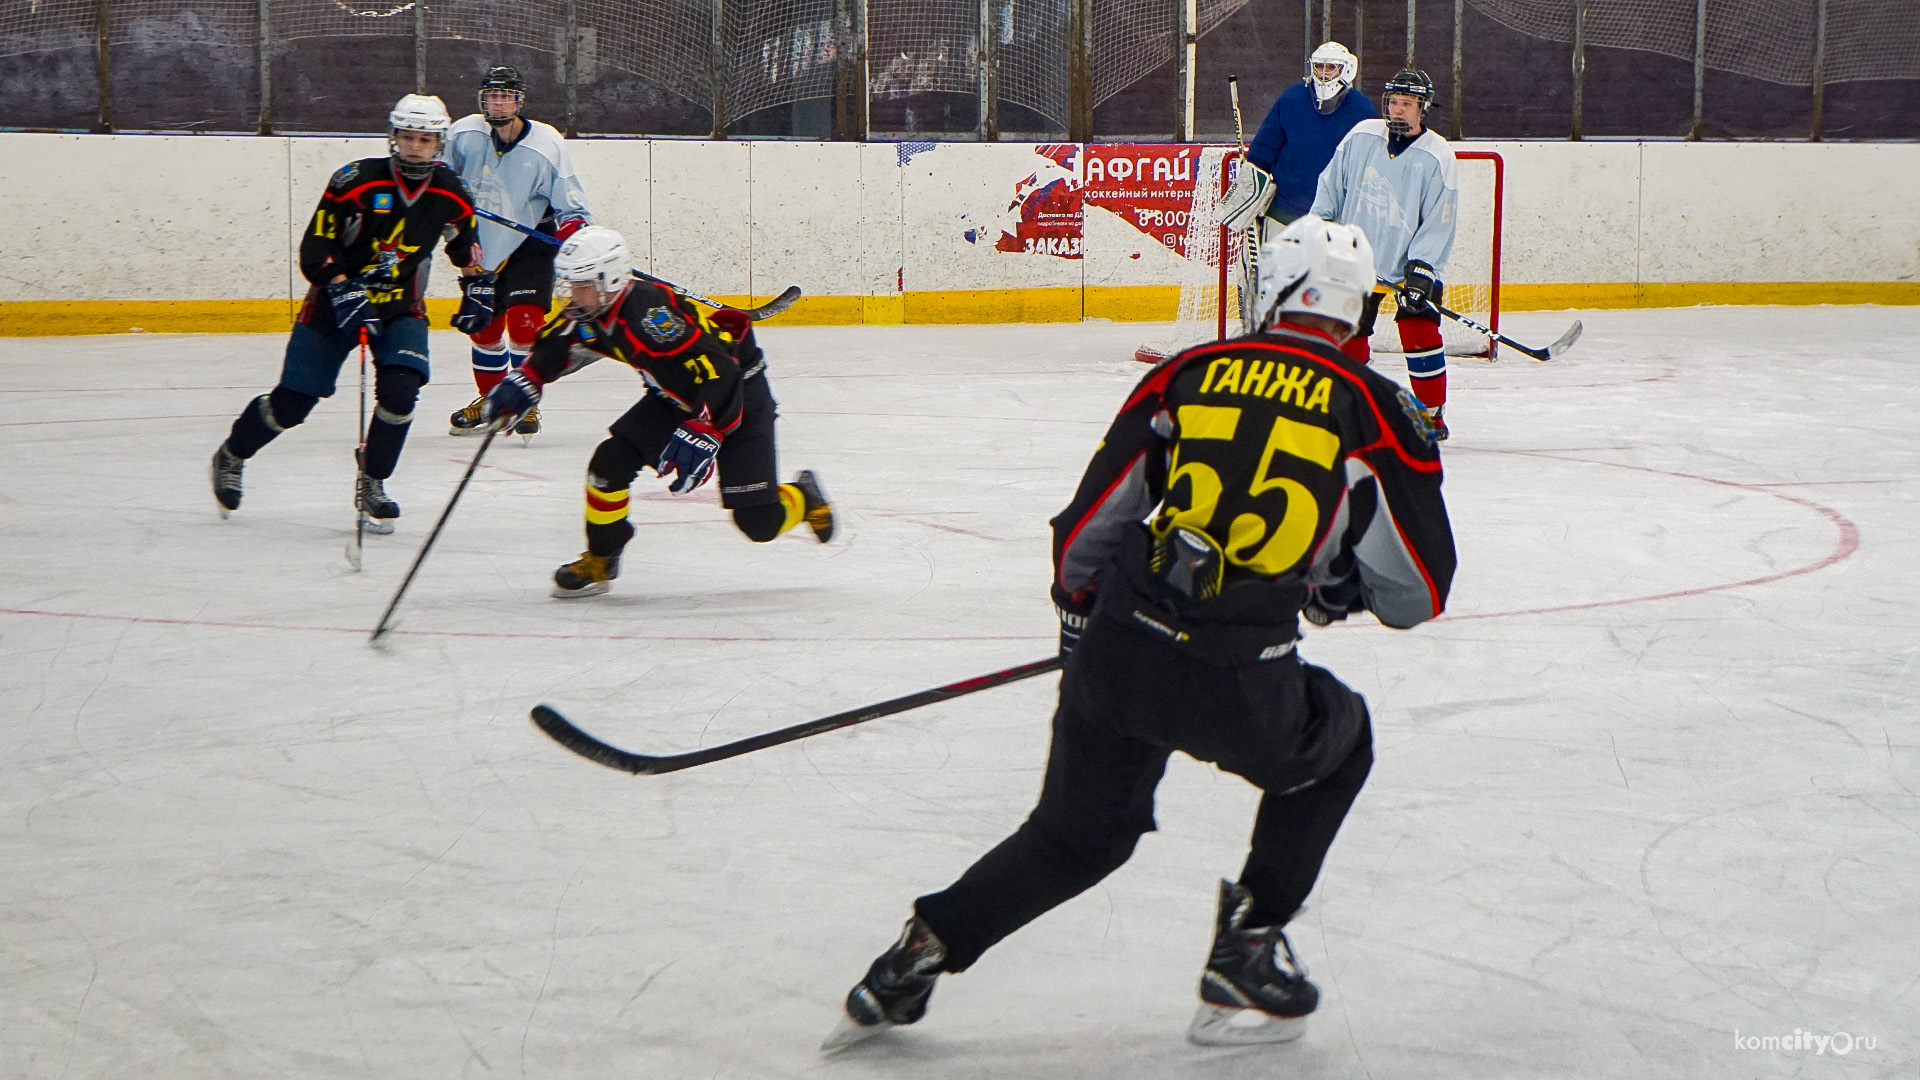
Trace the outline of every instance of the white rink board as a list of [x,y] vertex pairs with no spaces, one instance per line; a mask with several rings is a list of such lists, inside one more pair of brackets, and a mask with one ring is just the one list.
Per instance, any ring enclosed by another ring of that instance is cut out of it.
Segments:
[[[670,140],[581,139],[570,145],[594,212],[627,234],[640,265],[709,294],[764,296],[796,281],[813,296],[893,297],[908,292],[1179,284],[1180,264],[1109,212],[1088,207],[1084,260],[992,250],[1016,183],[1053,166],[1029,144],[861,144]],[[1800,281],[1920,281],[1920,220],[1901,195],[1920,172],[1920,144],[1838,144],[1465,142],[1459,148],[1500,152],[1507,170],[1503,282],[1516,285]],[[0,180],[10,191],[42,193],[0,206],[1,302],[60,300],[277,299],[305,294],[290,253],[270,237],[297,243],[328,175],[348,160],[386,150],[380,138],[49,135],[0,133]],[[434,270],[434,295],[458,295],[444,264]]]
[[[1141,326],[763,327],[780,417],[782,471],[816,468],[841,509],[842,539],[748,544],[705,490],[677,499],[649,476],[633,485],[636,539],[612,595],[574,604],[547,597],[547,575],[581,549],[580,477],[608,422],[641,393],[633,373],[602,363],[549,388],[542,435],[493,447],[408,595],[387,648],[365,639],[476,448],[428,422],[467,402],[465,339],[435,331],[438,365],[392,489],[406,510],[394,537],[369,537],[363,574],[345,566],[354,399],[340,394],[248,464],[243,509],[222,521],[206,490],[206,460],[233,416],[279,369],[278,335],[0,339],[7,408],[0,433],[0,879],[0,1076],[12,1080],[424,1077],[1054,1080],[1911,1077],[1920,1063],[1920,634],[1920,447],[1911,436],[1920,367],[1885,348],[1912,324],[1900,309],[1753,308],[1585,313],[1587,336],[1562,360],[1456,364],[1445,490],[1462,560],[1446,619],[1402,633],[1361,618],[1307,635],[1301,649],[1368,697],[1378,758],[1291,938],[1325,995],[1301,1042],[1257,1050],[1200,1050],[1184,1043],[1220,877],[1238,875],[1258,794],[1241,781],[1176,755],[1158,793],[1158,825],[1127,866],[941,983],[926,1021],[823,1063],[814,1051],[851,984],[893,939],[915,896],[942,886],[1021,822],[1039,789],[1056,678],[1048,676],[678,774],[631,778],[567,754],[527,722],[531,704],[551,700],[600,736],[652,753],[702,747],[1044,656],[1054,648],[1047,526],[1143,368],[1125,358]],[[1738,1049],[1733,1040],[1798,1030],[1876,1039],[1846,1054]],[[1569,315],[1519,313],[1514,333],[1547,339]]]

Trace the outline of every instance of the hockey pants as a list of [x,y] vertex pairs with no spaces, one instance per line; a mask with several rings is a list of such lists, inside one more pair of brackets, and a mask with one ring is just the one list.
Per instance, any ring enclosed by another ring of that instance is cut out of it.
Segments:
[[[1050,909],[1090,888],[1127,861],[1141,835],[1155,828],[1153,794],[1175,749],[1241,776],[1266,791],[1256,816],[1250,853],[1239,878],[1254,896],[1249,926],[1284,924],[1305,903],[1324,859],[1373,762],[1371,732],[1364,701],[1325,670],[1301,663],[1295,655],[1239,668],[1210,667],[1127,630],[1096,621],[1089,628],[1065,667],[1041,797],[1027,821],[943,891],[918,898],[915,909],[948,947],[947,972],[963,971],[991,946]],[[1322,778],[1303,787],[1275,790],[1299,765],[1292,751],[1324,724],[1356,732]]]

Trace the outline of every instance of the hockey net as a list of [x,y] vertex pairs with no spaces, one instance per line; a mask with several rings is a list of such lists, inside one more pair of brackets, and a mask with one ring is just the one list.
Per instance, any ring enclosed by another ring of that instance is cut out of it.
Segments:
[[[1144,362],[1157,362],[1187,347],[1241,334],[1239,265],[1246,235],[1227,230],[1220,222],[1219,203],[1229,185],[1240,151],[1232,148],[1207,148],[1196,165],[1177,314],[1171,332],[1141,346],[1135,356]],[[1498,331],[1505,162],[1496,152],[1456,151],[1460,189],[1456,242],[1444,278],[1446,307]],[[1493,357],[1494,351],[1488,337],[1448,318],[1441,329],[1449,355]],[[1384,298],[1369,345],[1373,352],[1399,353],[1402,347],[1393,321],[1398,308],[1391,294]]]

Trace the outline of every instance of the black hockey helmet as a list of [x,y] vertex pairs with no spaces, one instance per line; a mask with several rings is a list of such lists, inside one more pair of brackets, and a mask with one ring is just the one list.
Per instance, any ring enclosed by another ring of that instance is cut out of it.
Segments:
[[1403,68],[1387,81],[1383,89],[1383,96],[1398,94],[1414,97],[1421,102],[1423,110],[1430,106],[1434,97],[1434,85],[1430,77],[1423,70],[1412,68]]
[[479,110],[489,123],[496,127],[503,127],[513,122],[517,113],[504,118],[496,118],[488,108],[487,97],[488,93],[505,92],[513,94],[516,105],[524,103],[526,83],[516,67],[504,65],[494,65],[489,67],[477,91]]

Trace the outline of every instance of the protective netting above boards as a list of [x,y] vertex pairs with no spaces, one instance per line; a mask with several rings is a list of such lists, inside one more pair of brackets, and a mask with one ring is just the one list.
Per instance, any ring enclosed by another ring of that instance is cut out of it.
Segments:
[[[20,57],[0,80],[0,126],[64,126],[54,114],[96,93],[89,56],[104,45],[117,54],[112,79],[138,94],[141,80],[179,82],[164,64],[182,51],[220,51],[238,65],[257,54],[278,88],[314,83],[369,64],[354,54],[372,48],[410,84],[437,41],[552,58],[550,83],[579,87],[610,73],[653,88],[724,127],[767,109],[833,96],[846,61],[862,56],[869,100],[979,94],[988,81],[996,100],[1029,109],[1039,120],[1013,130],[1068,130],[1076,10],[1090,18],[1090,100],[1099,107],[1135,87],[1155,86],[1179,54],[1179,0],[424,0],[0,0],[0,57]],[[1570,42],[1660,56],[1782,86],[1833,85],[1878,80],[1920,81],[1920,0],[1464,0],[1472,19],[1490,20],[1519,41]],[[1381,40],[1403,33],[1393,20],[1421,5],[1373,0],[1192,0],[1202,64],[1210,54],[1293,68],[1299,63],[1301,13],[1325,27],[1329,18]],[[1465,82],[1485,84],[1512,59],[1468,42]],[[178,87],[179,94],[246,94],[251,84],[235,75],[201,89]],[[1629,90],[1588,84],[1587,101]],[[247,112],[237,101],[210,103],[207,111]],[[52,102],[48,119],[33,114],[36,100]],[[1437,5],[1426,4],[1422,32],[1427,34]],[[1434,56],[1426,65],[1444,76],[1444,61]],[[627,123],[646,124],[646,113],[629,113]]]

